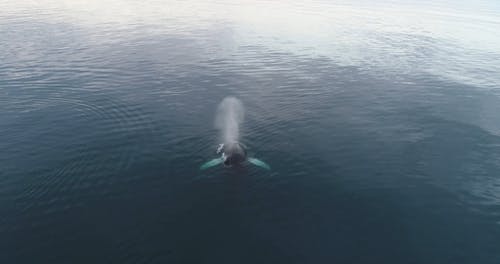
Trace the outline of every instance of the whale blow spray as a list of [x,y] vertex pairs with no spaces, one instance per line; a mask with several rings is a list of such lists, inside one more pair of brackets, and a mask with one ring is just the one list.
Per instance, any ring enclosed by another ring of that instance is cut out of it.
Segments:
[[218,106],[216,114],[215,123],[215,127],[220,130],[221,134],[220,134],[222,142],[225,143],[237,142],[239,138],[239,125],[243,122],[244,118],[244,109],[243,105],[240,100],[234,97],[226,97]]

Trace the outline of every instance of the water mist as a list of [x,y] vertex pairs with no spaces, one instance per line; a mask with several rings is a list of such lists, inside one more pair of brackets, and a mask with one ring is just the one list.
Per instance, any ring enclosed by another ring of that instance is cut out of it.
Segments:
[[216,114],[215,123],[215,127],[220,130],[220,136],[223,143],[225,144],[227,143],[238,142],[240,129],[239,131],[239,125],[243,122],[244,116],[244,110],[243,105],[240,100],[234,97],[225,97],[222,101],[218,106]]

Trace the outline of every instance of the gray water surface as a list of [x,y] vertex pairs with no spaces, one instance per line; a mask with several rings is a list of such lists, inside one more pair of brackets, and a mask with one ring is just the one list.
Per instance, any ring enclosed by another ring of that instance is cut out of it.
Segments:
[[[500,263],[500,6],[496,1],[431,2],[427,1],[388,1],[375,4],[368,1],[251,1],[233,2],[81,0],[0,1],[0,263]],[[243,102],[246,112],[240,135],[250,154],[271,164],[271,172],[250,166],[238,169],[218,167],[200,173],[199,165],[215,157],[218,138],[213,119],[219,102],[226,96],[235,96]]]

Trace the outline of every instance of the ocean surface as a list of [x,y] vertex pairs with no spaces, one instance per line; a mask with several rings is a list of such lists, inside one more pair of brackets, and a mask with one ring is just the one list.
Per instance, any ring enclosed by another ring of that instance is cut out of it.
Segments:
[[[328,263],[500,263],[500,3],[496,1],[305,1],[236,1],[70,0],[0,1],[0,263]],[[271,165],[271,171],[253,166],[199,170],[200,165],[213,158],[220,139],[213,123],[217,106],[226,95],[239,98],[246,109],[240,135],[250,154]]]

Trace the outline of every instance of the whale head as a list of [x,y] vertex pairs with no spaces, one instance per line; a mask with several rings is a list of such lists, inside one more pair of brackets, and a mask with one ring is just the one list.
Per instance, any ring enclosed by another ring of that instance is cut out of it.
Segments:
[[240,164],[247,160],[247,154],[245,149],[242,144],[241,144],[237,142],[230,142],[232,143],[228,143],[224,144],[223,149],[223,154],[224,162],[223,162],[225,166],[232,166]]

